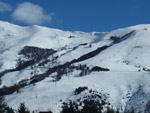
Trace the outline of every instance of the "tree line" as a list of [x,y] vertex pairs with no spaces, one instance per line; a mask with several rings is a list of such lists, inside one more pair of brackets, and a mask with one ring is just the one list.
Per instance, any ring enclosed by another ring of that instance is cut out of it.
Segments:
[[[96,100],[92,100],[88,101],[89,100],[84,100],[84,106],[81,108],[79,108],[78,103],[74,101],[69,100],[71,101],[67,102],[63,102],[62,109],[60,112],[61,113],[124,113],[119,110],[121,109],[115,109],[112,107],[107,106],[106,110],[104,112],[103,110],[103,106],[100,102]],[[1,96],[0,99],[0,113],[17,113],[15,112],[20,113],[31,113],[29,109],[26,107],[24,103],[20,103],[20,104],[17,110],[11,109],[13,108],[8,107],[4,101],[4,97]],[[148,102],[145,108],[144,113],[150,113],[150,102]],[[125,113],[136,113],[138,112],[134,112],[136,111],[133,107],[129,110],[124,112]],[[51,111],[47,111],[49,112],[44,112],[47,113],[54,113]],[[140,110],[138,113],[141,113]],[[34,113],[34,111],[31,112]],[[41,113],[43,112],[38,112]]]

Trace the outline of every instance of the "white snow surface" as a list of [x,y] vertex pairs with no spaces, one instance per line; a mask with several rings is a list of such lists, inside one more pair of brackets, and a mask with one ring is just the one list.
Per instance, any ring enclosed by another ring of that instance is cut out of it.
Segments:
[[[115,108],[125,108],[126,104],[129,100],[128,96],[132,96],[137,90],[138,92],[140,85],[144,90],[145,88],[145,94],[149,95],[150,94],[149,89],[150,91],[150,87],[146,87],[150,85],[149,81],[150,79],[149,73],[137,72],[100,72],[98,73],[93,73],[90,75],[82,77],[78,77],[74,76],[67,78],[69,77],[63,77],[60,81],[56,83],[52,82],[52,78],[49,77],[42,81],[35,84],[21,89],[21,93],[16,93],[9,95],[5,96],[7,102],[9,106],[11,106],[15,109],[17,109],[19,105],[20,102],[24,102],[29,109],[32,110],[37,111],[35,110],[47,111],[51,109],[54,113],[60,113],[62,101],[61,103],[60,100],[64,101],[68,101],[71,98],[75,98],[73,95],[74,90],[80,86],[88,86],[89,89],[95,89],[103,93],[107,93],[109,94],[109,98],[108,99]],[[140,101],[145,100],[145,102],[143,105],[144,107],[142,108],[143,110],[146,104],[146,103],[150,98],[149,96],[145,97],[143,97],[142,100],[138,100],[138,98],[137,98],[131,101],[133,102],[132,106],[136,105],[138,102],[136,101]],[[138,105],[137,108],[135,109],[138,109]]]
[[[19,57],[18,52],[25,46],[33,46],[43,48],[51,48],[57,51],[54,55],[59,56],[55,65],[63,64],[74,59],[77,59],[83,55],[95,50],[106,45],[111,47],[109,47],[97,55],[89,59],[85,60],[81,62],[75,63],[75,65],[84,64],[88,65],[91,69],[94,66],[98,66],[110,69],[110,72],[93,72],[86,76],[80,77],[79,76],[80,71],[75,70],[72,75],[68,77],[64,75],[61,80],[55,83],[53,80],[52,76],[55,76],[55,72],[48,77],[43,80],[32,85],[27,86],[21,89],[19,93],[15,93],[5,96],[7,104],[17,110],[19,103],[24,102],[30,110],[40,111],[51,110],[55,113],[59,113],[61,109],[62,102],[59,100],[66,101],[70,99],[70,98],[74,98],[73,91],[80,86],[86,86],[90,88],[95,89],[101,92],[109,94],[109,100],[114,107],[115,108],[121,107],[128,110],[133,106],[137,111],[144,111],[147,101],[150,100],[150,85],[149,81],[150,79],[149,72],[142,69],[150,69],[150,62],[149,58],[150,54],[150,44],[149,40],[150,32],[150,24],[138,25],[130,27],[119,29],[109,32],[100,33],[96,32],[86,33],[78,31],[64,31],[56,29],[48,28],[35,25],[33,26],[23,27],[0,21],[0,71],[13,68],[17,65],[16,62]],[[11,86],[25,79],[28,79],[33,76],[31,74],[32,71],[29,67],[23,70],[8,73],[1,77],[2,83],[0,87],[1,88],[5,86]],[[133,31],[134,32],[130,37],[118,43],[114,44],[110,37],[112,36],[121,37]],[[45,72],[42,69],[38,68],[39,73]],[[72,48],[77,47],[74,49]]]
[[[47,48],[51,49],[52,48],[56,50],[57,50],[63,47],[67,46],[68,48],[72,48],[79,45],[80,44],[93,42],[99,35],[93,35],[96,33],[87,33],[76,31],[63,31],[56,29],[48,28],[35,25],[26,27],[22,27],[5,22],[0,21],[0,58],[1,70],[3,70],[13,68],[16,66],[16,61],[19,56],[18,57],[18,52],[25,46],[33,46],[43,48]],[[104,34],[106,33],[102,33],[100,34]]]

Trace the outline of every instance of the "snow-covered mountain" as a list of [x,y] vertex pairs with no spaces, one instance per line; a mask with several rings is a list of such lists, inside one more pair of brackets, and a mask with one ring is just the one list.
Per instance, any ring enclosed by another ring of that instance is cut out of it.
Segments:
[[150,54],[150,44],[149,40],[150,32],[150,25],[140,25],[119,29],[109,32],[105,32],[101,33],[97,32],[92,32],[88,33],[77,31],[66,31],[38,26],[34,25],[34,26],[23,27],[0,21],[0,26],[0,94],[5,95],[6,103],[15,109],[17,109],[18,105],[23,102],[28,106],[30,110],[34,110],[38,111],[51,109],[55,113],[59,113],[63,102],[85,96],[86,90],[77,95],[74,95],[75,89],[81,87],[88,87],[88,89],[96,90],[103,94],[107,94],[107,99],[114,108],[122,108],[122,111],[128,110],[134,107],[138,113],[138,111],[144,111],[146,105],[150,99],[150,84],[149,82],[150,78],[149,74],[150,68],[150,62],[149,58]]

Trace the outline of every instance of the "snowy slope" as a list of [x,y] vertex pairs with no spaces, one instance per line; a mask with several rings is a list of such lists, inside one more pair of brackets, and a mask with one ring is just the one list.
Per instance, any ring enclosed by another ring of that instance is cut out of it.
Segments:
[[[27,27],[22,27],[18,26],[5,22],[0,22],[0,58],[1,58],[0,62],[1,66],[1,70],[9,69],[15,67],[17,58],[18,57],[18,51],[22,49],[25,46],[34,46],[44,48],[52,48],[56,50],[57,50],[63,47],[67,46],[68,48],[72,48],[79,45],[80,44],[85,43],[89,43],[93,41],[99,36],[98,34],[98,36],[93,33],[89,33],[68,31],[62,31],[60,30],[43,27],[37,26],[36,25]],[[103,34],[102,32],[100,35]]]
[[[23,27],[0,21],[0,72],[4,72],[1,75],[0,89],[4,89],[5,87],[9,87],[25,82],[27,84],[19,89],[19,93],[15,91],[5,96],[7,104],[17,110],[18,105],[23,102],[32,110],[40,111],[41,110],[47,110],[51,109],[55,113],[59,113],[63,101],[68,101],[69,99],[73,99],[77,98],[73,93],[76,88],[86,86],[90,89],[95,89],[101,93],[109,95],[108,100],[115,108],[121,108],[124,110],[128,110],[134,107],[138,113],[138,111],[144,111],[145,107],[147,103],[150,99],[150,86],[149,82],[150,78],[149,75],[150,63],[149,59],[150,53],[150,44],[149,40],[150,32],[150,25],[138,25],[130,27],[119,29],[109,32],[105,32],[101,33],[97,32],[86,33],[78,31],[63,31],[56,29],[48,28],[34,25],[34,26]],[[17,68],[18,64],[18,59],[23,59],[26,61],[34,60],[28,56],[33,56],[30,54],[39,51],[45,51],[46,48],[48,52],[51,49],[56,51],[52,54],[47,54],[45,58],[45,56],[35,56],[36,62],[35,61],[23,68]],[[79,69],[79,65],[83,65],[85,64],[91,69],[95,66],[107,68],[111,71],[106,72],[96,71],[81,77],[80,76],[81,70]],[[75,66],[73,70],[70,75],[63,74],[60,80],[56,82],[53,81],[57,75],[58,69],[68,68],[67,61],[69,65]],[[29,49],[27,56],[23,54],[19,54],[21,50],[23,50],[26,45]],[[32,82],[36,77],[36,82]],[[35,47],[33,51],[29,51]]]
[[150,30],[149,32],[150,25],[137,25],[137,26],[126,28],[113,31],[104,37],[104,39],[109,39],[110,36],[122,36],[129,32],[134,31],[134,34],[130,36],[131,37],[127,39],[117,44],[116,44],[109,48],[107,50],[93,58],[94,59],[90,59],[87,61],[82,62],[84,63],[88,63],[86,64],[91,65],[95,64],[99,66],[103,66],[115,71],[133,71],[142,70],[142,68],[146,68],[149,69],[150,67],[150,63],[148,59],[148,58],[150,54],[149,46],[150,48],[149,40]]
[[[121,108],[125,109],[126,103],[131,103],[130,101],[128,102],[128,99],[138,90],[139,90],[140,85],[144,90],[145,89],[144,93],[148,96],[143,95],[143,97],[140,96],[142,95],[136,94],[142,99],[136,98],[131,102],[134,104],[129,104],[131,108],[131,106],[135,106],[138,102],[142,101],[146,101],[142,104],[142,111],[143,110],[146,104],[147,100],[150,100],[149,93],[150,87],[146,88],[150,85],[149,80],[150,78],[148,73],[130,72],[101,72],[99,73],[92,73],[91,75],[82,77],[68,77],[70,78],[65,77],[61,80],[55,84],[54,82],[51,82],[52,78],[46,78],[46,79],[42,81],[37,83],[37,84],[26,87],[21,90],[21,93],[15,93],[11,95],[7,95],[6,98],[6,102],[11,106],[13,106],[13,108],[17,109],[20,102],[25,102],[28,107],[32,110],[41,110],[46,111],[50,109],[56,113],[59,113],[59,110],[61,106],[61,104],[60,100],[65,101],[67,101],[72,98],[76,98],[73,95],[73,91],[80,86],[88,86],[89,89],[95,89],[103,93],[108,93],[109,95],[109,99],[108,99],[114,107],[119,108],[123,107]],[[141,102],[140,105],[136,107],[137,111],[139,110],[138,107],[141,106]]]

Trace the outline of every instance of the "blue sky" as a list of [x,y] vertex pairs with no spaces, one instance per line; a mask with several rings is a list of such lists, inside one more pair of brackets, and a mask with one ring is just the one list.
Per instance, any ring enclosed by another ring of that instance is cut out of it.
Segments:
[[149,24],[150,22],[150,0],[27,0],[0,0],[0,20],[9,22],[20,25],[31,25],[36,24],[64,30],[75,30],[88,32],[95,31],[101,32],[106,31],[110,31],[115,29],[134,25],[139,24]]

